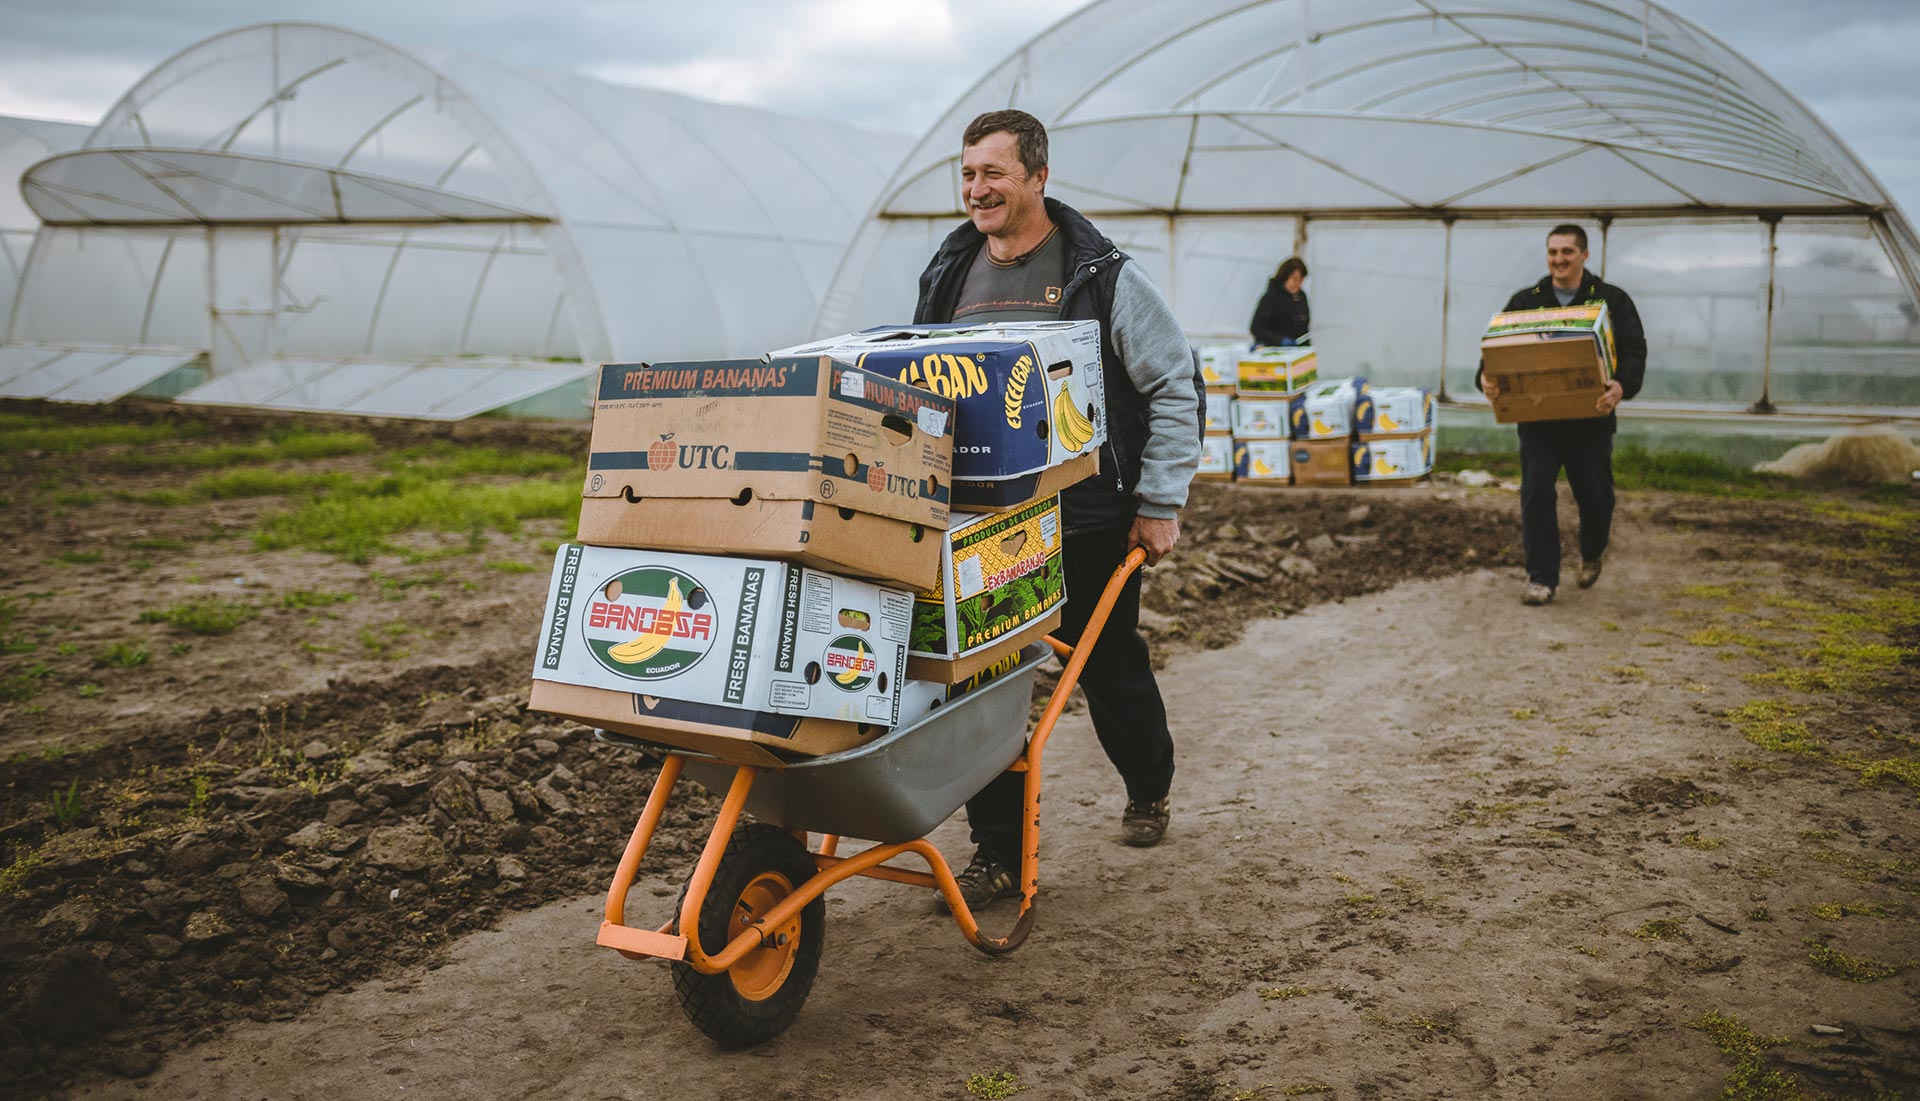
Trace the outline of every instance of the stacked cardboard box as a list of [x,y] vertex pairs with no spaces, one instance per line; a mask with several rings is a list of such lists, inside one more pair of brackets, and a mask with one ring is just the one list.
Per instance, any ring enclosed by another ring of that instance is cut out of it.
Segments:
[[1307,347],[1260,347],[1237,354],[1235,365],[1235,395],[1233,403],[1233,430],[1234,478],[1285,486],[1292,480],[1292,461],[1286,442],[1290,433],[1288,420],[1291,400],[1317,378],[1317,352]]
[[[822,348],[747,361],[603,367],[595,413],[579,542],[559,548],[535,664],[532,707],[731,761],[764,765],[851,748],[924,714],[1019,660],[1019,647],[1057,625],[1065,595],[1057,487],[1093,470],[1105,429],[1096,325],[999,326],[991,341],[1026,341],[1018,355],[1003,347],[958,349],[927,336],[855,334],[830,346],[869,345],[856,357]],[[998,512],[954,512],[956,439],[969,441],[975,499]]]
[[918,387],[817,356],[680,364],[611,364],[601,369],[582,506],[581,541],[558,550],[535,663],[531,707],[727,759],[762,764],[853,747],[895,724],[907,671],[915,586],[931,584],[939,573],[940,533],[949,521],[954,401]]
[[1292,479],[1295,486],[1347,485],[1351,483],[1350,444],[1354,433],[1355,409],[1366,386],[1366,379],[1356,377],[1318,381],[1290,395],[1288,410]]
[[818,341],[782,353],[824,354],[950,395],[956,400],[954,485],[956,511],[944,533],[938,579],[918,588],[909,675],[954,685],[1057,627],[1065,600],[1063,545],[1058,492],[1096,473],[1107,430],[1098,322],[1066,321],[879,328]]
[[1420,387],[1379,388],[1364,389],[1355,410],[1356,437],[1352,445],[1351,467],[1355,484],[1387,486],[1412,484],[1432,473],[1437,412],[1432,392]]
[[1499,395],[1491,401],[1497,422],[1504,423],[1596,417],[1595,403],[1605,391],[1614,371],[1615,353],[1611,322],[1605,303],[1498,313],[1491,318],[1481,344],[1485,378],[1498,384]]

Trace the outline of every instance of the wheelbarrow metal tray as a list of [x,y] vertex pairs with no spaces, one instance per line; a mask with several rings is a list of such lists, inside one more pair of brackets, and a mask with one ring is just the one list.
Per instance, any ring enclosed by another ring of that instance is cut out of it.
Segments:
[[[1024,747],[1033,676],[1047,648],[1035,645],[1017,669],[864,746],[763,771],[756,777],[745,809],[759,820],[787,828],[890,843],[922,838],[1015,761]],[[683,773],[717,794],[727,792],[736,768],[707,758],[688,756]]]

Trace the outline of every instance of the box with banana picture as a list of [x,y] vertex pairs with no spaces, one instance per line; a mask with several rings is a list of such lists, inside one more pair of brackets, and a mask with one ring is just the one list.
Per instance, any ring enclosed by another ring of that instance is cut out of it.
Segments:
[[1215,481],[1230,481],[1233,476],[1233,451],[1235,440],[1229,433],[1206,433],[1202,439],[1202,448],[1198,467],[1195,474],[1196,480]]
[[772,353],[776,356],[824,355],[911,384],[923,386],[955,401],[952,503],[955,510],[1000,511],[1040,499],[1096,473],[1107,430],[1100,329],[1094,320],[882,327],[843,335]]
[[1208,388],[1225,387],[1230,390],[1237,386],[1239,357],[1246,347],[1242,344],[1214,344],[1198,348],[1203,386]]
[[535,710],[543,710],[542,686],[580,686],[774,714],[891,726],[895,722],[913,612],[913,594],[778,561],[568,544],[558,548],[533,669]]
[[1434,462],[1433,432],[1424,432],[1414,436],[1392,437],[1373,437],[1352,442],[1350,462],[1353,480],[1356,484],[1409,484],[1432,473]]
[[1284,395],[1275,394],[1243,395],[1235,396],[1232,406],[1232,434],[1237,439],[1283,439],[1289,436],[1289,418],[1290,403]]
[[1296,440],[1324,440],[1349,438],[1354,433],[1355,411],[1361,395],[1366,389],[1366,379],[1358,377],[1320,381],[1289,398],[1290,436]]
[[1036,640],[1057,625],[1065,597],[1064,555],[1058,495],[1010,512],[985,514],[956,514],[941,547],[942,568],[938,584],[915,595],[907,671],[912,679],[955,684],[986,668],[1010,651]]
[[1365,387],[1360,394],[1355,409],[1355,431],[1361,438],[1407,436],[1435,430],[1437,423],[1437,406],[1431,391],[1423,387]]
[[1234,390],[1230,387],[1207,386],[1205,390],[1205,419],[1202,432],[1232,432],[1232,407],[1234,400]]
[[1289,452],[1291,441],[1282,439],[1236,440],[1234,448],[1234,476],[1236,481],[1259,481],[1282,484],[1289,483],[1291,475]]
[[1289,346],[1285,347],[1261,346],[1240,354],[1236,367],[1236,383],[1240,394],[1261,393],[1282,395],[1295,393],[1312,384],[1318,378],[1317,351],[1311,347]]

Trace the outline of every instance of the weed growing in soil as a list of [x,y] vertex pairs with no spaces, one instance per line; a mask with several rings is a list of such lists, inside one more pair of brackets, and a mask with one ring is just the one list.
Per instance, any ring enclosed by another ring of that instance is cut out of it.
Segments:
[[291,510],[266,517],[254,535],[255,545],[263,550],[303,547],[328,553],[356,563],[365,563],[378,553],[398,553],[387,538],[406,531],[464,532],[477,525],[512,533],[523,519],[577,516],[580,501],[577,480],[531,480],[502,485],[451,484],[407,476],[381,479],[375,484],[356,483],[353,490],[315,499]]
[[1899,973],[1901,967],[1842,952],[1817,939],[1809,938],[1805,943],[1810,946],[1809,959],[1817,969],[1827,974],[1854,982],[1864,983],[1875,982]]
[[78,793],[79,780],[76,776],[64,793],[56,790],[49,799],[56,823],[63,829],[80,816],[84,809]]
[[1010,1097],[1024,1090],[1025,1086],[1019,1083],[1015,1074],[1010,1071],[998,1071],[987,1073],[976,1073],[969,1076],[964,1084],[968,1094],[993,1101]]
[[190,600],[162,609],[142,611],[139,622],[160,622],[191,633],[205,635],[223,635],[231,632],[257,614],[257,609],[249,604],[225,600],[213,595]]
[[1633,931],[1632,935],[1637,939],[1648,942],[1689,939],[1683,923],[1674,919],[1655,919],[1646,922]]
[[1819,754],[1823,748],[1822,743],[1811,735],[1806,724],[1793,717],[1800,712],[1799,708],[1773,700],[1758,700],[1724,712],[1724,717],[1734,724],[1752,744],[1771,751],[1810,755]]
[[1812,908],[1811,913],[1816,917],[1830,921],[1838,921],[1847,916],[1894,917],[1895,911],[1884,905],[1871,902],[1857,901],[1844,903],[1838,902],[1821,904]]
[[283,594],[280,603],[281,607],[290,610],[294,610],[324,607],[353,601],[356,597],[354,593],[308,590],[293,590]]
[[135,642],[120,642],[108,647],[96,660],[96,664],[124,668],[133,668],[146,664],[150,659],[150,653],[145,643]]
[[14,424],[0,424],[0,454],[13,455],[31,451],[68,454],[106,447],[145,445],[204,431],[200,426],[175,424],[66,424],[52,418],[26,416]]
[[43,681],[51,675],[51,667],[44,663],[35,663],[25,668],[0,675],[0,702],[20,702],[31,698],[39,691]]
[[1728,1101],[1762,1101],[1766,1099],[1786,1100],[1804,1097],[1798,1078],[1789,1073],[1766,1068],[1765,1051],[1788,1043],[1786,1037],[1769,1037],[1756,1034],[1737,1018],[1710,1010],[1688,1026],[1705,1033],[1721,1053],[1735,1061],[1735,1068],[1727,1077],[1722,1095]]
[[112,457],[106,464],[110,469],[130,473],[173,470],[211,469],[280,461],[307,461],[363,453],[374,449],[375,441],[368,434],[353,432],[320,432],[295,430],[282,433],[254,442],[165,449],[146,449]]

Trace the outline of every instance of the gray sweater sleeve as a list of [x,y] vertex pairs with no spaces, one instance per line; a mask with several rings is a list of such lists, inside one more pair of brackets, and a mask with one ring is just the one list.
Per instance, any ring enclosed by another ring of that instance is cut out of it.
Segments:
[[1116,281],[1111,318],[1112,340],[1128,376],[1145,401],[1149,427],[1136,491],[1139,515],[1156,518],[1173,518],[1187,501],[1189,486],[1200,459],[1200,411],[1195,391],[1193,350],[1164,298],[1135,262],[1125,263]]

